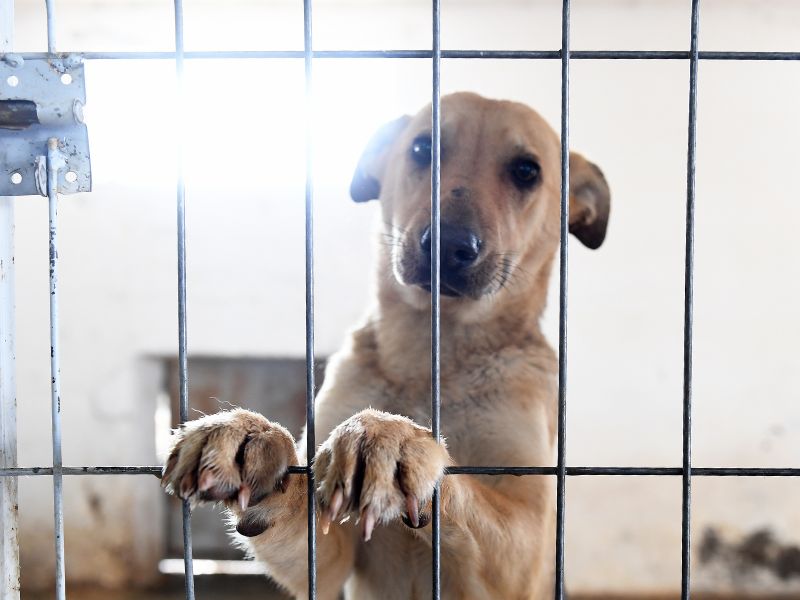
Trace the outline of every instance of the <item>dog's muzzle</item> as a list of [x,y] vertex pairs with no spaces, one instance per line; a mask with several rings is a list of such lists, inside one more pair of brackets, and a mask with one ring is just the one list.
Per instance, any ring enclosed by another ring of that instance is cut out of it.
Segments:
[[[480,255],[482,244],[481,239],[471,230],[466,227],[442,223],[440,227],[440,293],[449,296],[459,296],[470,295],[469,269],[477,262]],[[431,229],[429,225],[423,229],[419,239],[422,261],[419,268],[416,284],[430,292],[431,288]]]

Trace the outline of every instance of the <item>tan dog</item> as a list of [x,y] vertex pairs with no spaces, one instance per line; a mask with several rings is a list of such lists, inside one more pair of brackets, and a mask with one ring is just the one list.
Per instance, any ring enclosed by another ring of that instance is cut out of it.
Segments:
[[[431,540],[429,504],[436,481],[442,480],[442,598],[546,598],[552,594],[555,490],[552,476],[442,476],[446,465],[509,466],[552,466],[557,410],[557,358],[539,329],[550,273],[559,238],[560,144],[558,136],[537,113],[523,105],[460,92],[442,99],[441,256],[441,423],[447,446],[434,442],[430,429],[430,282],[431,108],[389,124],[377,133],[361,157],[350,191],[355,202],[380,198],[384,223],[378,275],[378,302],[366,321],[332,359],[316,402],[316,439],[322,441],[314,461],[321,531],[318,543],[318,595],[333,600],[342,592],[351,599],[406,599],[431,597]],[[232,410],[185,424],[177,434],[162,479],[168,491],[197,501],[225,500],[257,560],[265,562],[272,576],[298,598],[306,596],[306,478],[286,475],[287,466],[306,463],[304,438],[297,445],[285,428],[249,411]],[[570,231],[592,249],[603,242],[609,210],[609,190],[599,169],[578,155],[570,154]]]

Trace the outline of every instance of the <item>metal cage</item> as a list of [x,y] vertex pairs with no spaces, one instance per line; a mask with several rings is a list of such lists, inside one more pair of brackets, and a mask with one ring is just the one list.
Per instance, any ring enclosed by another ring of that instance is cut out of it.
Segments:
[[[557,479],[557,515],[554,598],[561,600],[565,596],[564,529],[566,510],[566,476],[670,476],[682,478],[681,598],[690,599],[690,531],[692,478],[697,476],[800,477],[800,468],[694,468],[691,460],[693,279],[697,82],[699,61],[800,61],[800,52],[700,52],[698,48],[699,0],[691,0],[690,51],[572,51],[570,47],[570,0],[562,0],[560,50],[442,50],[440,36],[441,0],[432,0],[432,50],[314,51],[312,42],[312,0],[304,0],[304,51],[184,51],[184,25],[182,0],[174,0],[175,52],[80,52],[67,54],[56,51],[54,0],[46,0],[48,49],[47,53],[0,54],[1,61],[17,55],[24,59],[146,59],[175,61],[180,104],[187,102],[181,91],[185,61],[208,59],[303,59],[307,100],[312,90],[314,61],[335,58],[430,59],[432,71],[432,245],[431,268],[432,310],[431,399],[433,436],[440,437],[439,271],[440,255],[440,81],[441,59],[489,59],[558,60],[561,64],[561,214],[559,280],[559,360],[557,462],[556,466],[490,467],[457,466],[448,469],[446,475],[549,475]],[[687,60],[689,68],[688,133],[685,242],[682,465],[678,467],[609,467],[567,466],[566,423],[567,395],[567,312],[569,160],[569,77],[571,60]],[[41,151],[48,156],[47,188],[50,210],[50,248],[52,411],[53,466],[17,467],[13,436],[7,432],[14,427],[13,356],[13,288],[0,288],[0,318],[0,365],[6,377],[0,378],[0,398],[2,402],[0,482],[15,482],[17,477],[40,475],[53,477],[56,569],[56,598],[66,598],[64,566],[62,476],[91,475],[161,475],[161,466],[92,466],[64,467],[61,458],[58,329],[57,241],[58,161],[52,147]],[[314,262],[311,106],[307,102],[305,212],[306,385],[307,455],[315,455],[314,419]],[[185,188],[180,165],[177,180],[178,346],[180,421],[188,419],[188,390],[186,301]],[[316,526],[313,473],[309,466],[291,467],[290,472],[308,477],[308,596],[316,598]],[[183,502],[183,528],[186,599],[194,599],[190,504]],[[440,598],[440,522],[438,488],[433,499],[433,598]],[[0,585],[0,597],[11,597],[18,588],[18,564],[5,565],[10,574]],[[16,541],[14,524],[7,523],[2,537],[5,562],[13,560]],[[0,225],[13,229],[13,211],[11,221],[0,219]],[[15,500],[15,490],[0,498]],[[0,252],[14,252],[6,245],[0,245]],[[180,123],[180,111],[174,118]]]

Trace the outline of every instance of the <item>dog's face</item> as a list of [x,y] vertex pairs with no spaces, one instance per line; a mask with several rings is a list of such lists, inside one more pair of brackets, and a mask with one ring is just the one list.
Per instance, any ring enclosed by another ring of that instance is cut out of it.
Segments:
[[[533,109],[518,103],[490,100],[466,92],[442,98],[441,143],[441,290],[443,307],[478,301],[491,304],[506,294],[520,293],[524,283],[532,284],[543,267],[549,264],[558,246],[560,215],[560,140],[553,130]],[[403,117],[383,127],[371,140],[360,160],[351,187],[351,196],[358,202],[379,198],[382,205],[387,266],[391,266],[392,282],[407,302],[421,306],[429,303],[431,276],[431,111],[429,106],[414,117]],[[570,229],[585,245],[597,249],[604,239],[609,209],[609,191],[600,169],[574,153],[570,157]]]

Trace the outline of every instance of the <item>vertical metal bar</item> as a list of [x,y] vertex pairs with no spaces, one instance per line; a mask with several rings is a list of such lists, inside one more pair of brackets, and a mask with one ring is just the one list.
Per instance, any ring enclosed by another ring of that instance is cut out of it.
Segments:
[[[17,414],[15,368],[15,280],[14,235],[15,222],[13,197],[0,197],[0,468],[12,468],[17,466]],[[0,482],[0,600],[19,600],[20,595],[19,584],[18,510],[18,479],[14,477],[1,477]],[[0,52],[11,52],[13,43],[14,0],[0,0]]]
[[65,600],[64,534],[63,517],[63,473],[61,427],[60,368],[58,306],[59,295],[58,288],[57,212],[58,198],[58,173],[64,162],[58,151],[58,139],[52,138],[48,140],[47,153],[47,188],[49,212],[49,257],[50,319],[51,399],[53,471],[54,509],[56,568],[55,574],[56,582],[56,600]]
[[[0,202],[0,468],[16,467],[17,463],[15,355],[15,277],[14,254],[14,206],[12,197],[1,197]],[[0,482],[0,600],[19,600],[18,502],[18,481],[16,477],[1,477]]]
[[[185,130],[183,117],[184,95],[184,52],[183,7],[182,0],[174,0],[175,39],[176,57],[176,98],[177,194],[177,242],[178,276],[178,322],[179,332],[178,347],[179,399],[180,423],[188,420],[188,402],[189,398],[188,381],[186,291],[186,251],[185,208],[184,154]],[[194,587],[192,553],[191,508],[188,500],[184,500],[182,507],[185,583],[185,595],[188,600],[193,600],[195,596]]]
[[[12,197],[0,197],[0,468],[12,468],[17,466],[15,359],[15,278],[14,255],[14,206]],[[18,481],[16,477],[1,477],[0,482],[0,600],[19,600],[18,508]]]
[[690,534],[691,514],[691,485],[692,469],[691,462],[692,368],[693,312],[693,273],[695,187],[697,86],[698,64],[699,0],[692,0],[690,56],[689,109],[687,168],[687,182],[685,272],[684,316],[683,433],[682,516],[681,598],[685,600],[690,599],[690,560],[691,538]]
[[305,305],[306,347],[306,404],[307,446],[306,450],[308,470],[307,477],[307,546],[308,598],[312,600],[316,599],[316,543],[315,490],[314,474],[311,468],[316,451],[315,432],[315,412],[314,408],[315,392],[314,319],[314,248],[313,225],[313,118],[312,54],[313,50],[312,27],[312,0],[304,0],[304,53],[306,113],[305,126],[306,177],[305,186]]
[[[47,186],[49,213],[50,304],[51,372],[51,390],[54,514],[56,565],[55,572],[56,600],[64,600],[66,596],[64,556],[63,497],[63,468],[61,444],[61,409],[60,384],[59,346],[58,342],[57,237],[58,171],[62,160],[58,153],[58,143],[56,139],[49,139],[47,150]],[[46,0],[48,54],[56,52],[54,0]]]
[[[431,312],[431,397],[432,433],[437,442],[441,439],[440,424],[440,332],[440,237],[441,221],[440,217],[441,145],[441,96],[440,83],[441,61],[441,0],[432,0],[432,41],[433,45],[432,62],[432,138],[431,165],[431,295],[432,299]],[[440,540],[440,485],[437,483],[432,500],[432,584],[434,600],[439,600],[441,593]]]
[[564,599],[564,550],[566,463],[566,407],[567,385],[567,305],[568,259],[569,193],[569,78],[570,42],[570,0],[563,0],[562,9],[561,85],[561,167],[560,230],[559,315],[559,353],[557,452],[557,481],[556,564],[555,599],[560,600]]
[[48,53],[52,54],[56,52],[55,16],[54,0],[46,0],[46,6],[47,34]]
[[178,296],[179,354],[180,418],[181,422],[188,420],[188,383],[186,313],[186,267],[185,244],[185,203],[184,158],[184,131],[182,115],[184,75],[183,28],[183,9],[181,0],[174,0],[175,18],[176,68],[177,92],[176,96],[177,170],[177,231],[178,253]]

